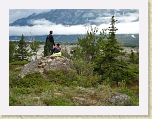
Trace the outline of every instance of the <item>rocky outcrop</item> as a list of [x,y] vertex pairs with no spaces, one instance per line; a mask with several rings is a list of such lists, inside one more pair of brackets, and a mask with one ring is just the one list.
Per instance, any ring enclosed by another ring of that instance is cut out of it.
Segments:
[[131,101],[130,103],[130,99],[131,97],[125,94],[119,93],[116,92],[115,95],[108,99],[108,101],[110,104],[117,105],[122,105],[126,106],[130,105]]
[[39,59],[33,61],[23,66],[23,67],[19,75],[19,76],[23,78],[26,74],[38,72],[43,73],[44,70],[61,70],[74,69],[73,65],[71,60],[63,56],[55,56],[51,55],[51,56],[42,57]]

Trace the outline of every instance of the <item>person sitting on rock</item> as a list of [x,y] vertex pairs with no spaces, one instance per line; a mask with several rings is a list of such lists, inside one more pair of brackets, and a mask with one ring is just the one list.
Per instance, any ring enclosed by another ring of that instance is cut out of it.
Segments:
[[54,48],[53,52],[54,50],[54,53],[59,53],[61,51],[60,44],[57,44]]

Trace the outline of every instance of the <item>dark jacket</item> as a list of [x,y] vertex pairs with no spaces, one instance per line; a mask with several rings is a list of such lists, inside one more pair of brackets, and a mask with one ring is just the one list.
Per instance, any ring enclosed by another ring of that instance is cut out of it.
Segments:
[[55,46],[54,39],[52,35],[48,35],[46,41],[48,38],[50,42]]

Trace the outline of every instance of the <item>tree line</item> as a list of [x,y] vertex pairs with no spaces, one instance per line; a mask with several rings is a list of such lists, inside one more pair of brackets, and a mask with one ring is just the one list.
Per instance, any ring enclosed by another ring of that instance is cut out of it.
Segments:
[[21,61],[28,60],[26,61],[30,60],[31,57],[34,56],[36,60],[37,58],[37,54],[40,47],[40,42],[38,41],[33,41],[29,43],[25,42],[23,33],[20,40],[21,41],[14,43],[13,41],[9,41],[9,62],[17,61]]

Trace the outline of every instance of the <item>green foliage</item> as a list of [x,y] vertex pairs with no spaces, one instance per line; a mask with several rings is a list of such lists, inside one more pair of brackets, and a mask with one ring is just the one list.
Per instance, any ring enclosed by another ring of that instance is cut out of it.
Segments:
[[10,63],[10,65],[24,65],[30,62],[26,60],[22,60],[24,61],[15,61]]
[[131,77],[133,81],[134,80],[136,80],[134,79],[139,80],[139,64],[130,64],[129,66],[128,64],[129,70],[128,77]]
[[[45,71],[44,74],[34,73],[26,75],[24,78],[19,78],[11,77],[12,73],[10,73],[9,89],[10,90],[9,105],[16,106],[24,106],[22,105],[31,106],[43,105],[46,106],[46,105],[50,106],[54,105],[55,106],[72,106],[79,105],[77,101],[73,101],[73,97],[82,95],[85,98],[91,98],[95,99],[99,101],[105,101],[105,99],[112,94],[112,90],[114,90],[107,84],[101,85],[97,82],[100,78],[101,77],[97,75],[93,76],[88,76],[78,75],[76,71],[75,70],[71,70],[65,71],[67,70],[62,70],[60,71]],[[120,82],[118,88],[116,88],[118,92],[122,92],[125,93],[125,90],[131,97],[132,95],[132,100],[131,105],[138,105],[138,93],[137,91],[135,96],[133,93],[134,92],[129,90],[135,90],[126,88],[127,84],[124,82]],[[98,89],[97,92],[94,90]],[[90,92],[88,88],[92,89],[90,90]],[[105,104],[105,102],[101,103]],[[13,65],[16,66],[18,65]],[[17,70],[12,70],[15,71]],[[78,89],[79,86],[79,91]],[[79,104],[82,105],[84,104]]]
[[71,57],[73,60],[78,59],[76,60],[82,59],[83,55],[84,54],[80,51],[82,50],[80,46],[78,44],[76,47],[72,47],[70,52],[72,55]]
[[82,38],[78,38],[78,42],[81,48],[81,53],[82,51],[83,57],[81,57],[85,60],[89,62],[93,62],[94,59],[98,51],[97,46],[97,42],[99,37],[95,34],[99,31],[98,30],[95,26],[94,30],[92,27],[90,32],[87,32],[86,36]]
[[87,76],[87,81],[85,86],[83,87],[97,87],[99,85],[98,80],[99,80],[99,76],[95,75],[96,76]]
[[103,29],[101,33],[100,31],[100,35],[97,35],[98,29],[96,28],[91,28],[91,32],[87,32],[86,36],[81,38],[78,38],[78,46],[73,48],[72,49],[71,54],[72,52],[72,58],[74,65],[76,68],[78,74],[80,75],[84,75],[86,76],[90,74],[91,75],[98,73],[100,76],[101,74],[101,79],[98,81],[101,82],[105,80],[112,84],[118,84],[122,80],[126,80],[127,83],[131,82],[130,80],[134,77],[128,65],[130,65],[125,61],[123,61],[121,57],[125,56],[125,52],[122,52],[123,48],[121,46],[117,41],[115,34],[115,33],[118,29],[114,26],[116,21],[118,21],[114,19],[114,16],[112,16],[111,23],[111,27],[108,28],[109,32],[109,36],[107,36],[106,31],[108,29]]
[[21,87],[30,88],[35,86],[39,86],[44,85],[47,83],[49,83],[44,79],[43,79],[42,75],[38,73],[33,73],[35,74],[30,74],[26,76],[23,78],[19,78],[15,80],[10,80],[10,87],[14,87],[13,86],[21,88]]
[[137,64],[139,63],[139,52],[135,53],[135,51],[134,53],[132,49],[130,54],[129,55],[129,59],[130,57],[129,61],[130,63]]
[[9,67],[10,79],[13,79],[15,80],[19,77],[17,76],[21,70],[22,66],[30,62],[25,60],[23,61],[16,61],[9,63]]
[[37,53],[40,47],[40,42],[38,41],[34,41],[30,43],[31,53],[31,55],[34,55],[36,60],[37,58]]
[[9,62],[13,62],[15,59],[14,58],[15,50],[16,46],[13,41],[9,41]]
[[30,89],[32,88],[22,87],[15,87],[17,88],[12,88],[12,92],[16,92],[16,94],[29,94],[34,92],[34,91]]
[[72,58],[80,59],[81,57],[81,59],[90,63],[93,63],[96,56],[97,57],[99,54],[100,50],[100,46],[104,45],[102,44],[104,39],[105,39],[106,35],[107,34],[103,31],[105,31],[104,29],[101,33],[100,31],[100,35],[96,34],[98,33],[98,28],[94,27],[96,28],[91,27],[91,31],[87,31],[87,32],[86,36],[80,37],[78,37],[78,44],[77,46],[72,48],[71,52],[72,56]]
[[47,47],[45,43],[44,48],[44,57],[47,56]]
[[63,56],[69,58],[70,58],[70,56],[66,47],[64,48],[66,49],[61,49],[62,55]]
[[78,74],[79,75],[88,76],[92,76],[93,74],[93,65],[92,64],[87,62],[88,61],[84,61],[84,60],[80,58],[81,59],[75,59],[77,58],[73,59],[73,64]]
[[21,60],[19,61],[28,60],[29,55],[30,56],[28,48],[28,44],[24,41],[24,36],[22,33],[21,39],[18,44],[17,46],[18,46],[16,50],[15,55],[16,60]]
[[68,86],[72,85],[72,82],[77,80],[77,74],[75,70],[58,70],[52,71],[54,70],[49,71],[45,70],[44,73],[49,79],[49,82],[62,85]]
[[70,100],[71,99],[65,98],[64,98],[60,96],[61,97],[52,97],[54,98],[50,97],[46,97],[42,99],[43,103],[47,106],[51,106],[49,105],[54,106],[67,106],[67,105],[71,106],[75,106],[77,105]]
[[18,106],[22,103],[15,97],[17,96],[10,96],[9,99],[9,105],[11,106],[15,106],[13,105]]
[[101,55],[96,58],[95,61],[95,67],[94,71],[98,72],[101,76],[100,82],[104,81],[104,80],[112,85],[117,84],[118,86],[118,82],[120,82],[122,80],[126,80],[128,83],[133,78],[130,69],[128,67],[128,63],[119,58],[120,57],[125,56],[125,53],[120,51],[124,50],[123,49],[117,41],[117,39],[115,37],[115,33],[118,29],[114,26],[116,21],[113,16],[111,20],[111,27],[109,27],[109,36],[108,36],[106,41],[104,41],[104,44],[100,47],[101,49]]

